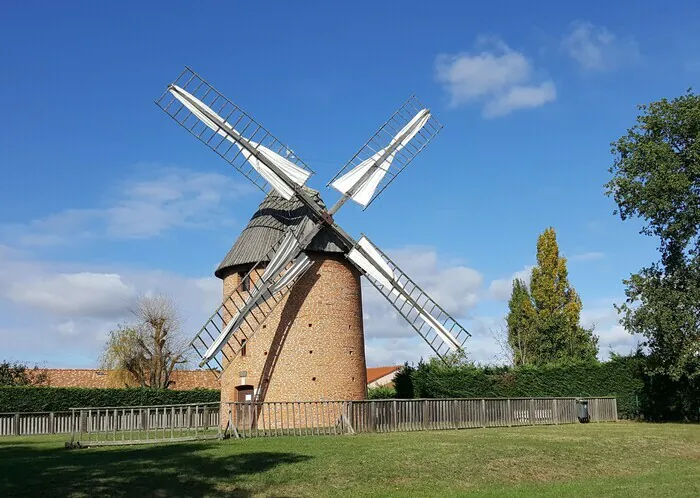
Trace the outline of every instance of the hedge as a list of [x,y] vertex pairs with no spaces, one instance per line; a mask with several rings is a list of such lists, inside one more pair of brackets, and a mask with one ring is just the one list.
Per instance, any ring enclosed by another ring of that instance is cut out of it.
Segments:
[[88,407],[158,405],[213,402],[220,402],[220,391],[203,389],[185,390],[152,389],[148,388],[90,388],[14,386],[10,387],[0,387],[0,412],[21,412],[64,411],[71,408]]
[[487,367],[463,366],[449,367],[435,363],[419,363],[417,367],[405,366],[398,372],[394,381],[398,398],[442,398],[461,397],[468,398],[491,397],[576,397],[613,396],[617,398],[619,416],[626,418],[643,418],[649,420],[698,420],[700,416],[700,399],[697,382],[690,377],[676,381],[660,376],[650,376],[645,373],[645,358],[641,356],[615,357],[608,362],[573,362],[531,367]]

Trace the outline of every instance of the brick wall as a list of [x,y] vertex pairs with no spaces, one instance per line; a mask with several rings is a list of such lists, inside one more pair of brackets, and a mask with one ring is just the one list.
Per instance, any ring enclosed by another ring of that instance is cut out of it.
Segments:
[[[331,256],[327,254],[310,254],[314,264],[300,279],[254,336],[247,343],[245,356],[237,355],[222,376],[222,401],[237,401],[238,386],[249,385],[255,387],[260,401],[329,400],[365,399],[366,375],[360,279],[358,272],[341,256]],[[229,295],[239,283],[238,268],[231,268],[224,278],[224,294]]]
[[[47,376],[47,381],[46,385],[54,387],[91,387],[98,388],[123,387],[123,383],[119,382],[110,372],[96,369],[43,369]],[[195,388],[220,389],[220,384],[212,372],[200,370],[175,370],[172,375],[173,384],[169,388],[180,390],[190,390]]]

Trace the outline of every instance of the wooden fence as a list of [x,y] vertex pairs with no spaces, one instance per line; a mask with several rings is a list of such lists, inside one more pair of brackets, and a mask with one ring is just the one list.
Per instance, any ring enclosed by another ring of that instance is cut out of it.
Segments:
[[[335,435],[365,432],[387,432],[567,424],[578,423],[578,398],[484,398],[480,399],[425,399],[391,400],[226,403],[220,417],[220,403],[73,409],[69,412],[19,413],[0,413],[0,436],[15,435],[71,434],[70,446],[87,446],[152,443],[217,438],[229,434],[237,438],[289,435]],[[617,421],[617,406],[615,397],[587,398],[590,422]]]
[[0,436],[22,435],[70,434],[72,429],[72,412],[68,411],[62,412],[0,413]]
[[73,442],[82,441],[96,443],[103,441],[131,441],[158,439],[165,433],[166,437],[196,438],[208,431],[218,432],[219,422],[219,403],[200,404],[94,408],[74,409],[70,411],[21,413],[0,413],[0,436],[71,434]]
[[71,433],[71,441],[66,445],[73,447],[154,443],[217,438],[221,436],[219,420],[220,403],[201,403],[195,404],[116,407],[100,407],[72,409],[74,423]]
[[[580,422],[577,417],[579,404],[576,398],[484,398],[480,399],[421,399],[399,400],[227,403],[225,430],[235,437],[255,437],[289,435],[334,435],[363,432],[387,432],[494,427],[571,424]],[[592,422],[617,421],[616,398],[587,398],[589,418]]]

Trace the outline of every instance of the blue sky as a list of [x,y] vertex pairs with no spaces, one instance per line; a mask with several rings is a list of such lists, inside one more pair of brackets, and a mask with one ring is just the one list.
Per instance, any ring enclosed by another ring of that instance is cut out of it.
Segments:
[[[500,350],[491,334],[501,328],[511,279],[534,263],[536,237],[549,225],[556,229],[561,250],[569,260],[570,279],[583,298],[585,324],[596,323],[603,358],[611,349],[626,352],[637,342],[617,325],[612,303],[624,298],[622,279],[656,258],[655,242],[638,234],[639,224],[613,217],[614,203],[602,194],[612,159],[609,144],[633,124],[638,104],[681,94],[700,77],[699,7],[691,2],[587,2],[574,7],[562,2],[487,2],[354,2],[344,7],[327,2],[208,3],[204,6],[181,2],[68,2],[49,4],[28,1],[4,3],[0,10],[0,41],[3,76],[0,80],[0,168],[0,331],[1,357],[53,366],[94,367],[107,331],[128,317],[127,306],[136,294],[161,290],[175,296],[187,319],[185,334],[193,333],[220,298],[220,285],[212,273],[262,198],[238,173],[168,119],[152,102],[188,64],[293,148],[317,172],[308,182],[331,204],[338,196],[324,185],[407,97],[415,93],[445,126],[438,137],[367,211],[348,205],[337,218],[351,234],[367,233],[475,335],[466,346],[476,361],[498,361]],[[427,351],[410,331],[389,315],[380,298],[368,290],[364,306],[369,365],[414,360]]]

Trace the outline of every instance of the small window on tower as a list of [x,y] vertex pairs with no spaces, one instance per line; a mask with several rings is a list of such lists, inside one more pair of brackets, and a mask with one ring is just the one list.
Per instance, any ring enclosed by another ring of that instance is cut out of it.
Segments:
[[242,357],[245,357],[247,353],[247,339],[243,339],[241,343],[241,348],[240,353]]
[[246,292],[250,290],[250,278],[247,272],[238,272],[239,280],[241,283],[241,290]]

